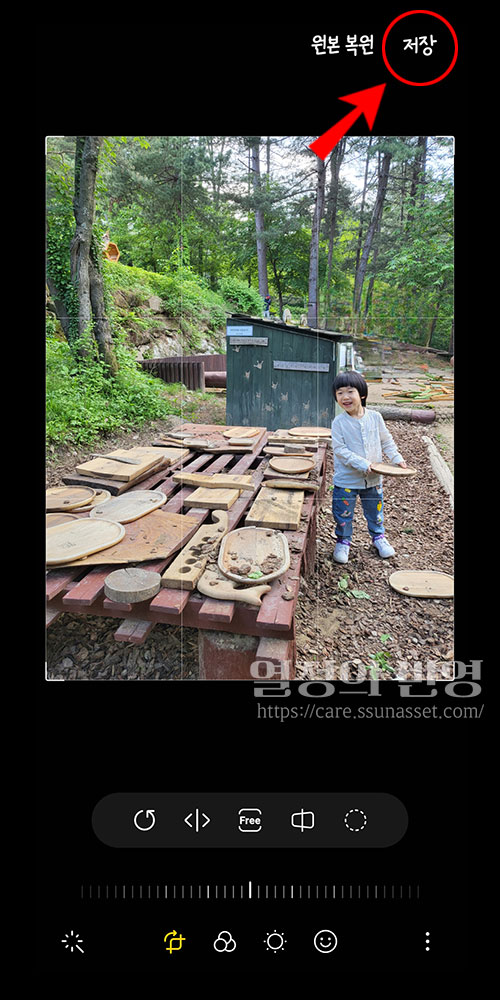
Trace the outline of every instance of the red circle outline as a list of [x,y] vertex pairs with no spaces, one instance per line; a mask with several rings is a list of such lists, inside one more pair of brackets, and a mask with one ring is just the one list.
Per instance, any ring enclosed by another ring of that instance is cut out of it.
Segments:
[[[382,41],[382,55],[386,67],[393,76],[404,83],[413,86],[427,86],[435,84],[446,77],[452,70],[456,62],[458,54],[458,40],[455,32],[452,26],[443,16],[431,11],[425,10],[414,10],[404,13],[395,18],[388,27],[385,32]],[[416,82],[408,80],[397,74],[390,65],[386,53],[386,42],[390,31],[397,22],[404,18],[414,14],[426,14],[435,17],[443,22],[451,32],[454,42],[454,55],[449,67],[442,75],[430,81],[424,82]]]

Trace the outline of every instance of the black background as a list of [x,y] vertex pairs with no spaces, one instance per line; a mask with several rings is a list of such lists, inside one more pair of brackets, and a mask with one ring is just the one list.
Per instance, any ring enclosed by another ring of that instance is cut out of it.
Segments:
[[[377,973],[404,968],[407,977],[422,971],[422,958],[447,975],[471,969],[480,959],[476,869],[483,830],[478,825],[484,732],[487,712],[487,661],[482,664],[481,696],[470,698],[449,696],[440,684],[438,698],[401,698],[398,685],[386,684],[376,704],[484,707],[481,719],[364,721],[320,720],[259,720],[252,682],[175,682],[168,684],[45,682],[43,666],[43,595],[41,587],[36,634],[42,637],[36,653],[38,813],[38,965],[56,982],[76,984],[86,972],[93,976],[97,963],[111,984],[137,971],[149,985],[172,980],[173,961],[190,980],[211,974],[214,955],[204,951],[203,936],[230,923],[226,910],[138,908],[117,911],[79,902],[82,884],[264,880],[284,882],[420,883],[425,901],[418,913],[405,911],[410,952],[401,948],[393,910],[371,910],[367,927],[348,907],[334,912],[337,933],[358,928],[358,958],[381,942]],[[40,133],[125,132],[189,134],[205,131],[320,135],[350,110],[338,97],[381,83],[387,84],[373,130],[374,134],[454,135],[456,139],[456,490],[456,523],[465,525],[466,474],[460,457],[466,422],[459,391],[466,378],[465,342],[469,335],[467,284],[461,277],[467,262],[469,91],[467,33],[455,12],[442,7],[435,11],[450,20],[459,38],[459,58],[449,77],[432,87],[411,87],[394,79],[383,64],[379,48],[384,29],[405,7],[388,6],[383,12],[320,13],[314,21],[292,27],[279,21],[189,26],[174,25],[160,38],[117,65],[117,84],[112,93],[102,89],[98,55],[94,52],[90,76],[100,83],[91,102],[40,113]],[[203,788],[224,791],[253,790],[386,791],[403,800],[411,820],[403,842],[387,851],[248,852],[194,851],[113,851],[97,842],[90,825],[95,802],[112,791],[188,790]],[[293,947],[279,957],[241,948],[237,956],[215,956],[218,961],[280,964],[280,977],[299,965],[307,972],[317,959],[300,947],[300,934],[329,925],[327,913],[269,907],[257,916],[244,907],[238,913],[238,927],[261,938],[282,920]],[[480,591],[466,584],[468,568],[462,546],[456,546],[455,659],[466,662],[485,658]],[[314,34],[345,35],[374,34],[374,55],[316,55],[310,44]],[[167,970],[160,938],[180,918],[200,945],[183,955],[169,956]],[[321,962],[336,960],[336,976],[361,976],[362,962],[340,944],[335,956],[319,957]],[[65,954],[59,938],[75,924],[90,945],[84,956]],[[123,939],[123,961],[107,960],[99,941]],[[432,917],[433,951],[427,956],[423,950],[423,916]],[[293,695],[284,702],[260,699],[261,704],[304,705],[304,699],[293,682]],[[336,693],[322,704],[353,703],[336,684]],[[367,123],[360,118],[353,132],[368,135]],[[43,134],[38,164],[43,188]],[[160,942],[158,953],[145,942],[148,935]]]

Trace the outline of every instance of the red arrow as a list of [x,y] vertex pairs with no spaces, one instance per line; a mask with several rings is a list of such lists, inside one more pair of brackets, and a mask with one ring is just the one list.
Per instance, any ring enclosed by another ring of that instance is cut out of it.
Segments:
[[317,156],[324,160],[357,119],[363,114],[371,131],[374,123],[386,84],[382,84],[339,98],[339,99],[355,105],[354,109],[317,139],[309,147]]

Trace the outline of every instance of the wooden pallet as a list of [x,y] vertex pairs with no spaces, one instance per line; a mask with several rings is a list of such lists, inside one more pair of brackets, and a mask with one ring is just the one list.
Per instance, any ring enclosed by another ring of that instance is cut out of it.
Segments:
[[[199,592],[164,588],[152,599],[138,604],[117,604],[104,596],[104,580],[113,567],[97,566],[91,569],[63,568],[50,571],[47,575],[47,625],[64,612],[102,616],[121,620],[114,637],[118,641],[139,644],[147,637],[156,623],[195,627],[200,630],[200,655],[205,647],[206,629],[263,639],[281,641],[280,656],[290,664],[295,662],[294,614],[299,591],[300,575],[308,575],[314,567],[315,548],[316,508],[325,489],[326,444],[319,447],[316,467],[319,474],[320,492],[305,495],[300,526],[295,532],[286,532],[291,552],[290,568],[284,576],[272,582],[271,589],[263,598],[260,609],[241,602],[227,602],[204,597]],[[181,467],[187,472],[201,471],[211,474],[228,471],[237,474],[251,474],[257,487],[263,482],[268,459],[260,452],[268,440],[265,433],[257,450],[238,457],[234,465],[235,454],[191,453]],[[197,508],[184,509],[184,501],[194,490],[174,482],[172,477],[176,466],[163,471],[163,480],[156,482],[157,474],[137,485],[138,489],[160,488],[167,496],[167,502],[162,509],[177,513],[185,512],[196,518],[200,525],[211,518],[210,510]],[[242,493],[228,512],[230,530],[242,523],[253,500],[252,493]],[[141,564],[141,568],[161,573],[177,555],[172,553],[168,559]],[[242,674],[234,660],[235,677],[252,679],[245,666]],[[203,676],[211,676],[208,656],[203,655]]]

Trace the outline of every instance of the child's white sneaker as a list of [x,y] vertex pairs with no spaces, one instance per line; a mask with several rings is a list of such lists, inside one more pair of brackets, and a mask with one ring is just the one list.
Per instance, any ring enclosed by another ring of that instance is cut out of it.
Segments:
[[338,563],[347,563],[349,555],[349,545],[337,541],[334,551],[333,556],[334,561]]
[[395,555],[395,551],[391,545],[387,541],[384,536],[379,538],[375,539],[373,543],[379,554],[383,558],[387,558]]

